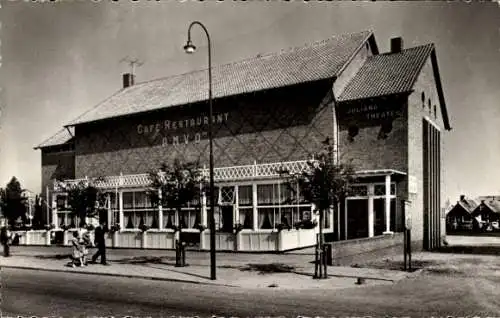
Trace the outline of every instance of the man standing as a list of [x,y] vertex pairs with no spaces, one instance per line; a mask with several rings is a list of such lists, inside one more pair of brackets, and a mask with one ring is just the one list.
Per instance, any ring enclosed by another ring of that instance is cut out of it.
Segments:
[[106,253],[105,238],[106,226],[106,222],[101,222],[101,224],[96,227],[94,234],[94,239],[96,246],[97,244],[98,251],[94,254],[92,258],[92,261],[94,264],[99,256],[101,257],[101,264],[104,265],[109,265],[106,261]]
[[11,234],[8,228],[8,225],[3,224],[0,231],[0,236],[1,244],[3,245],[4,249],[4,257],[8,257],[11,255],[10,254]]

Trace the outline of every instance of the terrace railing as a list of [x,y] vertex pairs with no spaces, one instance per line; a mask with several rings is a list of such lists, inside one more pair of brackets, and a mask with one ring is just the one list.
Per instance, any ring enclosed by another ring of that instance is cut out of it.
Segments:
[[[214,180],[217,182],[254,179],[271,178],[279,176],[280,170],[286,170],[292,173],[296,173],[302,171],[308,167],[308,160],[294,161],[274,163],[259,164],[255,163],[251,165],[236,166],[228,167],[220,167],[214,169]],[[131,188],[149,187],[151,181],[149,174],[139,174],[112,176],[107,176],[97,179],[93,179],[93,183],[96,187],[104,189]],[[89,178],[64,180],[61,185],[58,181],[54,183],[54,191],[58,192],[63,190],[65,185],[72,185],[83,181],[90,182]],[[205,167],[202,170],[202,176],[209,178],[209,169]]]

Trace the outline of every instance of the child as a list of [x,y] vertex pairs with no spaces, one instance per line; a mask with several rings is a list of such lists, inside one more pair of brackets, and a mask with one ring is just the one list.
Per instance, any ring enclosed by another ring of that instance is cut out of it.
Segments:
[[81,267],[83,264],[83,258],[82,247],[79,241],[79,236],[77,231],[73,232],[73,238],[71,239],[72,249],[72,268],[76,267],[78,261]]

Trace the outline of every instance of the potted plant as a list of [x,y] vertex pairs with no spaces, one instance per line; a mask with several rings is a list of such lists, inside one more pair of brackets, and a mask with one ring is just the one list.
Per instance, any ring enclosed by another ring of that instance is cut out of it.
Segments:
[[239,223],[238,223],[234,225],[233,229],[235,234],[237,234],[242,231],[244,227],[243,224]]
[[142,224],[139,228],[142,232],[147,232],[145,231],[149,230],[149,226],[144,224]]
[[176,225],[171,225],[170,228],[171,229],[174,231],[174,234],[179,231],[180,231],[181,227]]
[[65,224],[63,224],[60,228],[64,231],[62,232],[66,232],[69,228],[69,226]]
[[208,228],[200,223],[199,223],[195,225],[195,228],[199,230],[200,232],[200,233],[206,230]]
[[283,223],[279,223],[281,224],[277,224],[276,227],[277,231],[280,232],[284,230],[284,229],[288,229],[290,231],[292,227],[291,226],[291,225]]
[[113,224],[110,228],[110,232],[112,233],[119,232],[121,229],[119,224]]

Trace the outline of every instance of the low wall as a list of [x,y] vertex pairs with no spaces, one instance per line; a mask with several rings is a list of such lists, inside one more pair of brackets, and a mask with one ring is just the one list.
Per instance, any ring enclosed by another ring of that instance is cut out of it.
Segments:
[[273,232],[271,231],[267,232],[241,231],[238,235],[239,242],[238,246],[238,250],[243,251],[277,251],[279,247],[278,246],[278,242],[279,238],[277,232]]
[[290,230],[284,230],[279,233],[279,240],[280,242],[278,251],[284,251],[294,249],[308,247],[316,245],[316,229],[298,229],[300,230],[293,229]]
[[[395,234],[377,236],[372,238],[366,238],[344,241],[332,242],[332,253],[333,265],[346,266],[352,265],[357,263],[361,263],[381,258],[387,256],[399,254],[403,255],[403,247],[404,237],[403,233],[393,233]],[[421,242],[417,241],[412,241],[412,251],[419,251],[423,248]]]

